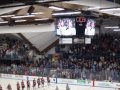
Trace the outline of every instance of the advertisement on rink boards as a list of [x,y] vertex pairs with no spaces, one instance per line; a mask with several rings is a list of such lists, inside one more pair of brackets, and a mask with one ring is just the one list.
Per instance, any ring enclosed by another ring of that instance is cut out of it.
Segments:
[[51,83],[56,83],[56,78],[50,78]]
[[81,86],[93,86],[93,82],[90,80],[77,80],[77,84]]
[[101,87],[112,88],[113,87],[112,82],[105,82],[99,81],[95,81],[95,87]]
[[58,78],[57,81],[58,85],[59,83],[62,84],[60,83],[64,84],[68,84],[66,83],[73,85],[88,86],[93,86],[93,85],[92,81],[88,80],[81,80],[77,79],[79,80],[71,79],[66,79]]
[[0,74],[0,77],[3,78],[12,78],[13,77],[12,74]]
[[67,79],[57,78],[57,83],[60,84],[68,84],[66,83],[71,84],[77,84],[77,80],[73,79]]
[[26,80],[26,77],[24,75],[20,75],[8,74],[0,74],[0,76],[1,78],[12,79],[25,80]]
[[120,88],[120,83],[114,83],[111,85],[115,88]]
[[99,81],[95,81],[95,88],[96,86],[98,87],[102,87],[115,88],[120,88],[120,83],[110,82],[105,82]]

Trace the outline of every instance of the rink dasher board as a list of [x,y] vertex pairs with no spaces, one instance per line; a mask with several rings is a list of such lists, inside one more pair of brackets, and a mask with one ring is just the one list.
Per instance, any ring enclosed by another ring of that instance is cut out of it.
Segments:
[[112,82],[99,81],[95,81],[94,85],[95,87],[99,87],[112,88],[120,88],[120,83]]
[[[36,80],[39,78],[43,78],[38,76],[33,76],[21,75],[7,74],[1,74],[0,72],[0,78],[12,79],[21,80],[26,80],[24,81],[30,80],[31,81],[35,79]],[[56,83],[56,78],[50,78],[51,83]],[[47,82],[47,78],[45,77],[43,77],[45,81],[46,82]]]
[[73,85],[88,86],[92,87],[93,86],[93,82],[90,80],[86,80],[74,79],[69,79],[57,78],[57,83],[62,84],[66,84],[67,83]]
[[[68,83],[69,84],[73,85],[88,86],[92,87],[93,85],[93,81],[91,80],[86,80],[74,79],[70,79],[56,78],[50,78],[51,83],[64,84]],[[42,78],[38,76],[34,76],[20,75],[8,74],[4,74],[0,73],[0,78],[10,79],[21,80],[28,80],[33,81],[31,80],[36,79],[37,81],[38,78]],[[111,88],[120,88],[120,83],[112,82],[98,81],[94,81],[94,86],[96,87]],[[45,77],[43,77],[45,81],[46,82],[47,82],[47,78]]]

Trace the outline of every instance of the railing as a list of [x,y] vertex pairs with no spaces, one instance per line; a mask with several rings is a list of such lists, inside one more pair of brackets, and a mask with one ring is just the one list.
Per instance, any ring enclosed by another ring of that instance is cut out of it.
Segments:
[[45,76],[43,77],[48,76],[57,78],[61,78],[76,79],[81,79],[85,80],[86,79],[91,80],[95,79],[93,80],[105,81],[103,80],[111,81],[111,80],[116,82],[120,82],[120,72],[116,70],[106,70],[96,71],[92,70],[80,69],[57,69],[43,68],[45,69],[36,67],[33,68],[33,67],[30,68],[22,66],[11,66],[13,67],[5,66],[0,66],[0,73],[12,74],[25,75],[40,76]]

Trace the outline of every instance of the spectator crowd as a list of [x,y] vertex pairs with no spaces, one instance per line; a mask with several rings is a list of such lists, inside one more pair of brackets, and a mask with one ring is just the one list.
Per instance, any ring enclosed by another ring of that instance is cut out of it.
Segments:
[[28,44],[25,43],[21,40],[16,38],[12,39],[14,38],[5,37],[1,37],[0,35],[0,58],[4,60],[19,60],[23,58],[25,57],[23,56],[27,53],[25,52],[28,52],[29,48]]
[[[40,58],[36,61],[29,61],[28,59],[28,62],[18,64],[12,63],[8,65],[4,64],[6,63],[1,63],[0,66],[0,71],[1,73],[20,74],[31,75],[46,76],[57,77],[79,79],[90,79],[116,81],[120,81],[120,37],[116,35],[117,36],[111,35],[102,35],[100,36],[95,36],[92,40],[92,44],[87,45],[83,44],[69,45],[65,45],[64,49],[59,47],[59,52],[57,51],[56,53],[58,54],[59,58],[56,59],[51,56],[45,56],[42,58]],[[2,53],[1,57],[6,57],[6,55],[9,55],[8,52],[12,51],[16,52],[17,55],[15,56],[19,56],[19,50],[23,50],[25,53],[28,49],[28,47],[26,48],[25,44],[21,42],[17,41],[14,41],[14,43],[8,43],[6,44],[10,47],[6,49],[5,50],[5,54]]]

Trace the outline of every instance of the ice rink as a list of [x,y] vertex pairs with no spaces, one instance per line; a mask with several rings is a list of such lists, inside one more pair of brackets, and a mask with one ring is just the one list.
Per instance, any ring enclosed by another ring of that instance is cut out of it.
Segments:
[[[9,79],[0,78],[0,83],[2,86],[3,90],[7,90],[7,88],[6,88],[9,83],[11,84],[12,88],[12,90],[18,90],[16,88],[16,84],[18,81],[21,85],[21,80]],[[93,87],[82,86],[74,85],[69,85],[70,89],[71,90],[116,90],[113,88],[107,88]],[[66,84],[57,84],[51,83],[51,84],[49,87],[45,82],[45,86],[43,88],[42,86],[39,88],[36,87],[36,90],[55,90],[56,88],[56,84],[58,86],[59,90],[66,90]],[[32,85],[32,81],[30,82],[31,86],[31,89],[29,90],[33,90]],[[27,90],[26,85],[25,88],[24,90]],[[25,83],[26,84],[26,81],[24,81]]]

